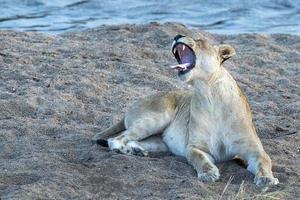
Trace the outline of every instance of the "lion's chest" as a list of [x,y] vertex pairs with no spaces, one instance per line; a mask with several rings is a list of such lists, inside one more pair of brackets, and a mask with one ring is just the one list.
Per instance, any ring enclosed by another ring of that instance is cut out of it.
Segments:
[[210,104],[207,108],[201,107],[200,108],[194,107],[194,113],[191,113],[190,127],[189,132],[189,143],[197,147],[202,150],[211,154],[217,162],[232,159],[233,155],[232,146],[235,140],[236,130],[233,129],[234,125],[237,121],[237,116],[232,107],[222,105],[222,103],[215,100],[211,100]]
[[190,144],[210,154],[217,162],[224,161],[232,159],[233,156],[231,148],[232,148],[232,136],[231,134],[232,130],[225,123],[221,121],[217,124],[216,124],[209,129],[206,128],[208,127],[197,128],[190,132],[189,135],[189,140]]

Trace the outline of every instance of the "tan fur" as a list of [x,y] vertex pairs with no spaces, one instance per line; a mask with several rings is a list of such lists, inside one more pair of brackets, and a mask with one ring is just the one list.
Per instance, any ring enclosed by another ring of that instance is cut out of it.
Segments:
[[96,142],[99,142],[101,140],[106,140],[111,137],[119,133],[120,132],[125,130],[124,119],[124,118],[116,124],[108,128],[102,132],[94,136],[92,140]]
[[[179,91],[162,92],[148,97],[135,103],[128,111],[125,115],[124,122],[125,127],[123,132],[119,135],[108,140],[109,149],[128,154],[148,155],[148,151],[163,151],[168,150],[177,155],[186,157],[189,163],[194,167],[198,174],[199,179],[203,181],[217,181],[220,175],[215,163],[234,159],[236,157],[243,159],[248,166],[247,169],[255,175],[255,181],[256,185],[277,184],[279,179],[274,178],[271,169],[271,160],[264,150],[253,125],[251,111],[247,99],[238,86],[236,82],[222,64],[226,60],[235,54],[235,50],[229,45],[212,46],[206,41],[202,39],[194,40],[189,37],[182,37],[176,42],[181,42],[188,46],[194,51],[196,58],[196,63],[194,68],[185,74],[178,76],[181,80],[193,86],[193,91]],[[107,139],[108,134],[116,134],[111,132],[112,128],[108,130],[96,135],[93,140]],[[122,131],[119,127],[112,130]],[[155,135],[155,140],[151,139]]]

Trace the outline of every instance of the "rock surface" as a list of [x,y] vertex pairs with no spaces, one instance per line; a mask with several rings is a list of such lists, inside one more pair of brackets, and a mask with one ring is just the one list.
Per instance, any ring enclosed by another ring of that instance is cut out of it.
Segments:
[[[168,90],[183,86],[176,78],[175,73],[167,68],[176,62],[170,50],[172,40],[175,34],[190,34],[198,30],[190,30],[179,24],[159,24],[154,23],[145,25],[133,25],[103,26],[85,31],[54,36],[44,34],[6,31],[0,31],[0,199],[163,199],[216,199],[222,197],[226,199],[263,199],[267,198],[290,199],[300,198],[300,88],[300,37],[282,34],[268,35],[251,34],[233,35],[215,35],[200,32],[216,44],[229,42],[237,51],[237,55],[224,65],[230,71],[248,97],[252,108],[256,127],[265,149],[272,159],[274,175],[281,181],[280,185],[264,188],[257,188],[253,183],[253,176],[244,167],[232,162],[218,164],[222,178],[216,183],[201,183],[196,177],[196,173],[185,159],[168,154],[159,154],[148,157],[139,157],[116,154],[91,142],[91,137],[98,132],[110,126],[118,120],[134,100],[159,91]],[[225,185],[232,175],[233,179],[222,196]]]

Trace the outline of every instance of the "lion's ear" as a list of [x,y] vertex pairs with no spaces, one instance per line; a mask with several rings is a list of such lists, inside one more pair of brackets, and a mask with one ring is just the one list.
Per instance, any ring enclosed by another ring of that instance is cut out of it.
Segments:
[[218,46],[218,52],[221,59],[221,63],[222,63],[236,54],[236,53],[235,49],[232,46],[225,44]]

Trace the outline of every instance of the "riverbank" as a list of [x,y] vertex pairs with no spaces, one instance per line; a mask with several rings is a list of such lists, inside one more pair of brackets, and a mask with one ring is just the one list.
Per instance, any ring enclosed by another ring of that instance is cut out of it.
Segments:
[[103,26],[85,31],[69,33],[55,36],[37,33],[6,31],[0,31],[0,170],[0,199],[68,199],[72,198],[89,199],[215,199],[220,197],[224,188],[232,175],[233,179],[224,194],[224,199],[240,197],[261,199],[267,196],[282,199],[299,199],[300,183],[300,138],[299,134],[300,124],[300,91],[299,87],[300,37],[286,34],[265,35],[255,34],[227,35],[218,35],[201,32],[215,44],[224,43],[232,44],[238,54],[224,65],[230,71],[248,97],[253,113],[256,127],[265,149],[272,159],[274,175],[281,181],[279,185],[262,189],[253,185],[253,176],[243,167],[233,162],[218,164],[222,178],[217,183],[202,183],[197,180],[195,172],[185,159],[167,154],[155,155],[148,157],[139,157],[123,155],[110,152],[105,148],[92,144],[91,137],[118,120],[134,100],[156,92],[181,87],[181,83],[176,80],[175,72],[170,71],[168,67],[176,62],[170,50],[173,37],[177,34],[190,34],[194,31],[178,24],[158,24],[154,23],[145,25],[131,25]]

